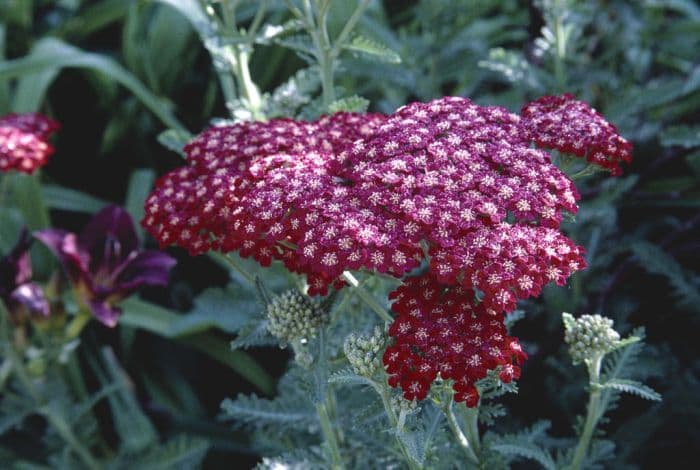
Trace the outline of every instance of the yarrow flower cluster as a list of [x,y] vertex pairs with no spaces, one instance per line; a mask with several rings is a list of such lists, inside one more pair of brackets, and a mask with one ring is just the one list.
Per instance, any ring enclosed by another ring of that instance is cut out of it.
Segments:
[[474,294],[460,287],[453,288],[440,284],[426,276],[411,278],[390,295],[395,300],[392,309],[399,314],[388,332],[396,341],[385,350],[384,358],[391,386],[402,386],[406,400],[423,399],[427,394],[431,384],[439,374],[444,381],[452,378],[456,401],[465,401],[468,406],[476,406],[480,397],[474,383],[486,376],[488,371],[500,367],[500,379],[506,383],[520,377],[519,364],[527,358],[517,339],[507,335],[502,314],[488,313],[484,305],[474,301]]
[[26,113],[24,114],[8,114],[0,119],[0,172],[15,170],[29,174],[46,164],[54,149],[48,142],[49,137],[60,127],[57,122],[37,113]]
[[569,93],[559,96],[545,96],[524,106],[521,114],[526,121],[535,142],[541,147],[559,150],[564,153],[586,158],[589,162],[610,170],[613,175],[621,174],[620,162],[629,163],[632,159],[632,144],[619,135],[615,126],[606,121],[604,117],[584,102],[578,101]]
[[[214,127],[203,132],[185,148],[189,164],[162,177],[147,200],[143,224],[162,245],[177,244],[196,254],[211,250],[236,251],[267,266],[274,258],[283,261],[289,270],[307,275],[310,295],[327,293],[328,286],[342,287],[342,272],[361,269],[402,277],[426,261],[430,269],[422,278],[406,281],[418,290],[412,294],[401,287],[391,295],[397,300],[393,308],[399,315],[389,333],[396,341],[384,359],[394,386],[401,386],[407,399],[423,398],[437,374],[455,380],[456,399],[475,404],[474,382],[488,370],[500,366],[504,381],[518,376],[517,364],[525,358],[516,340],[507,337],[501,317],[521,299],[537,295],[548,281],[562,285],[572,273],[585,267],[582,250],[558,230],[564,212],[575,213],[579,196],[571,180],[551,162],[550,154],[531,145],[575,151],[609,168],[610,162],[628,159],[629,146],[595,111],[567,96],[544,98],[525,106],[522,117],[499,107],[481,107],[464,98],[449,97],[404,106],[391,115],[339,113],[310,122],[281,119]],[[418,303],[417,313],[400,312],[410,299]],[[459,348],[460,344],[472,354],[437,352],[441,348]],[[558,130],[564,129],[562,144],[548,137]],[[468,358],[479,359],[479,367],[464,365]]]
[[565,333],[565,341],[569,346],[569,351],[575,363],[580,363],[592,358],[605,354],[613,350],[620,340],[620,336],[618,332],[613,329],[613,320],[597,314],[593,315],[586,314],[581,316],[574,321],[573,317],[569,317],[570,321],[566,323],[567,327]]

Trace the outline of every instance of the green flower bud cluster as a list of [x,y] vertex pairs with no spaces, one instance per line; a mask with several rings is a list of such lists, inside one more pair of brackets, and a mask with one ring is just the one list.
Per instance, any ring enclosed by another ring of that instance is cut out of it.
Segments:
[[404,398],[402,394],[398,394],[391,397],[391,406],[395,413],[400,416],[403,414],[405,416],[410,415],[419,411],[420,411],[417,400],[412,400],[410,401]]
[[380,327],[376,326],[371,334],[367,335],[359,335],[352,333],[345,339],[344,346],[344,352],[354,372],[359,375],[366,377],[372,377],[376,371],[382,367],[382,356],[386,343],[386,336]]
[[284,347],[289,343],[299,342],[303,343],[316,336],[317,332],[327,321],[327,316],[317,301],[295,290],[290,290],[273,298],[267,307],[268,331],[280,341],[280,345]]
[[583,315],[574,321],[564,321],[567,325],[565,333],[565,341],[569,346],[569,351],[573,359],[575,364],[583,362],[587,359],[591,359],[611,351],[615,348],[620,339],[620,335],[613,328],[613,320],[596,314],[597,315]]

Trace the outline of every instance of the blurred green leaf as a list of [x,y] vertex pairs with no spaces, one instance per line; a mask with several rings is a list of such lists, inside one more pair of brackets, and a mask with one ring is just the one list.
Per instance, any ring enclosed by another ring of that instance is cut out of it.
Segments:
[[132,297],[122,302],[121,306],[124,312],[120,319],[120,324],[143,329],[167,338],[174,338],[199,350],[232,369],[267,394],[272,394],[274,389],[274,381],[265,370],[260,367],[249,355],[241,351],[231,351],[229,342],[213,334],[200,333],[184,336],[172,328],[183,316],[162,307]]
[[185,157],[184,146],[192,139],[192,135],[188,132],[174,129],[167,129],[159,134],[157,138],[159,143],[166,148],[175,152]]
[[124,206],[131,216],[140,235],[140,238],[143,238],[143,230],[140,223],[144,215],[144,204],[147,197],[155,180],[155,172],[150,169],[135,169],[132,173],[129,179],[125,204]]
[[99,211],[105,206],[109,204],[109,202],[78,190],[53,184],[45,184],[42,191],[44,199],[50,208],[54,209],[92,214]]
[[668,127],[663,131],[660,137],[661,144],[664,146],[680,146],[686,148],[691,148],[700,146],[700,127],[680,126]]
[[25,57],[0,63],[0,79],[21,77],[67,67],[89,68],[105,74],[128,89],[168,127],[185,130],[172,113],[169,105],[149,91],[143,84],[124,68],[112,59],[102,55],[83,51],[54,38],[44,38],[37,42],[31,55]]
[[401,57],[394,51],[387,46],[373,39],[368,38],[357,34],[349,43],[343,45],[343,49],[345,49],[374,59],[393,64],[397,64],[401,63]]

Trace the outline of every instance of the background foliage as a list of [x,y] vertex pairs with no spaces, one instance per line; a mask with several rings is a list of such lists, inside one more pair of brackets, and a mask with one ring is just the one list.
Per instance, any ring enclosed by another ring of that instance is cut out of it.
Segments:
[[[509,412],[498,420],[495,429],[511,433],[541,418],[552,422],[547,439],[571,435],[570,423],[584,410],[584,368],[573,368],[564,350],[560,312],[601,313],[615,319],[617,329],[624,335],[645,326],[648,346],[636,365],[636,374],[664,396],[662,404],[622,398],[604,428],[617,447],[613,467],[657,468],[671,461],[676,469],[694,467],[685,457],[700,437],[700,407],[696,398],[700,379],[696,334],[700,309],[700,236],[700,9],[694,1],[514,1],[425,0],[402,2],[372,1],[336,71],[338,109],[363,107],[387,113],[410,101],[449,95],[467,96],[480,104],[502,104],[513,110],[540,95],[567,91],[593,104],[635,144],[634,162],[619,179],[595,176],[583,182],[580,214],[566,229],[587,251],[588,269],[572,277],[566,289],[547,289],[541,299],[522,303],[526,315],[514,328],[529,354],[517,394],[502,398]],[[124,204],[137,219],[154,178],[179,164],[180,157],[166,147],[177,148],[184,134],[198,132],[214,118],[245,111],[244,105],[225,99],[209,55],[217,55],[211,34],[184,1],[92,0],[3,0],[0,9],[0,111],[42,110],[62,123],[54,157],[43,173],[39,189],[36,180],[18,179],[15,195],[19,211],[0,206],[0,254],[8,251],[23,220],[33,229],[49,224],[75,230],[108,201]],[[246,290],[246,280],[213,257],[192,258],[172,249],[179,262],[168,290],[155,289],[125,303],[125,316],[116,331],[92,325],[79,363],[94,376],[89,389],[118,390],[98,406],[98,419],[81,426],[87,440],[96,425],[115,441],[139,434],[138,440],[125,442],[125,460],[157,442],[164,443],[147,457],[158,463],[172,455],[181,466],[201,458],[213,468],[243,458],[252,465],[269,449],[250,446],[250,430],[220,422],[222,400],[253,391],[264,397],[290,386],[301,394],[293,368],[282,377],[289,354],[269,345],[231,353],[227,343],[237,335],[244,342],[262,308]],[[301,30],[275,36],[262,28],[251,59],[251,75],[265,97],[267,115],[314,116],[320,103],[321,86]],[[0,458],[31,458],[36,445],[27,441],[31,429],[4,434],[0,441]],[[354,8],[354,2],[332,2],[328,28],[338,29]],[[292,18],[283,6],[272,1],[266,19],[270,24],[287,25]],[[304,411],[294,402],[276,404],[291,414],[295,426],[305,423]],[[281,272],[265,273],[271,289],[283,290],[290,280]],[[249,28],[255,12],[252,3],[241,5],[237,22]],[[46,441],[42,452],[56,452],[56,442]],[[530,437],[535,442],[543,431],[532,427]],[[231,414],[236,402],[226,401],[223,410]],[[250,415],[250,421],[263,425],[262,416]],[[0,430],[12,427],[4,418],[0,418]],[[13,403],[3,396],[3,411]],[[46,212],[36,198],[40,189]]]

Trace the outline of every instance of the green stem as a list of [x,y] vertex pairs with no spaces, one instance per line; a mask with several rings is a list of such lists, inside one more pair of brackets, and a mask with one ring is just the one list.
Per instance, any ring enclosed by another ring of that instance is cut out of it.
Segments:
[[327,404],[324,402],[316,404],[316,409],[321,427],[321,430],[325,441],[331,454],[332,466],[333,469],[343,469],[344,467],[341,458],[339,444],[330,419],[327,408]]
[[85,310],[80,310],[77,314],[73,319],[67,326],[65,336],[67,341],[73,340],[78,337],[84,328],[91,319],[92,315]]
[[562,22],[562,11],[557,2],[556,9],[556,17],[554,23],[555,45],[556,46],[554,66],[555,77],[558,88],[563,92],[567,81],[564,61],[566,54],[566,40],[567,40]]
[[[92,470],[99,470],[101,467],[88,451],[80,443],[73,433],[68,423],[60,416],[55,413],[46,406],[44,406],[37,411],[44,416],[50,424],[67,444],[75,451],[86,466]],[[11,340],[8,340],[7,333],[7,324],[8,312],[0,300],[0,320],[3,338],[7,341],[7,355],[13,366],[13,368],[26,391],[37,404],[42,404],[46,402],[34,385],[25,368],[23,360],[15,350]]]
[[468,440],[477,456],[480,454],[481,449],[480,434],[479,436],[478,424],[479,406],[471,408],[464,406],[459,406],[458,409],[466,425],[465,433]]
[[367,7],[369,3],[369,0],[361,0],[353,13],[345,25],[343,29],[337,38],[334,44],[333,48],[333,52],[334,56],[337,56],[345,42],[348,39],[349,35],[356,25],[364,11]]
[[318,401],[315,406],[320,425],[323,438],[331,457],[332,469],[337,470],[342,470],[344,467],[341,455],[338,436],[333,425],[329,411],[333,408],[334,397],[332,395],[332,391],[323,372],[327,371],[327,365],[325,353],[325,333],[322,329],[319,334],[318,342],[319,352],[317,360],[315,363],[314,375],[317,385],[324,388],[323,399]]
[[247,104],[248,109],[256,120],[261,120],[265,118],[262,112],[262,99],[258,89],[251,77],[249,67],[249,53],[247,49],[250,46],[242,45],[234,47],[233,54],[233,68],[236,79],[242,94]]
[[349,271],[344,271],[342,275],[344,279],[348,281],[356,294],[383,320],[387,322],[393,322],[393,318],[386,309],[384,309],[364,287],[359,282]]
[[[383,405],[391,426],[398,432],[403,423],[399,423],[399,419],[396,414],[391,404],[391,400],[389,392],[387,388],[384,384],[380,384],[374,383],[373,387],[380,396],[382,400]],[[396,434],[395,439],[400,449],[405,462],[411,470],[417,470],[420,468],[414,460],[410,456],[403,442]]]
[[572,470],[580,470],[586,455],[588,447],[598,421],[601,416],[600,403],[600,391],[599,384],[602,355],[597,355],[591,362],[588,368],[590,383],[590,392],[586,418],[583,430],[579,439],[570,468]]
[[451,393],[443,409],[443,411],[447,419],[448,425],[468,460],[475,465],[479,465],[479,460],[472,445],[467,437],[461,430],[454,414],[453,406],[454,400]]

